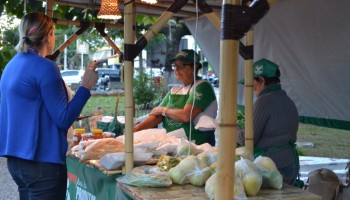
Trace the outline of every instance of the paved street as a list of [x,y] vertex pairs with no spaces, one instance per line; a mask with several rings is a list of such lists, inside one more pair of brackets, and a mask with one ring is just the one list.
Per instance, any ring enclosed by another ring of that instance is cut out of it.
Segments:
[[18,192],[17,190],[17,186],[10,175],[7,169],[7,167],[6,158],[0,157],[0,184],[1,182],[0,191],[0,200],[18,200],[19,198]]

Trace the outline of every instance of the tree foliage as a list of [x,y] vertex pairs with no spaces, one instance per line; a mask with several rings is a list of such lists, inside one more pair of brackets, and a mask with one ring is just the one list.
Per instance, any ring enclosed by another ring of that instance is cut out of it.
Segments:
[[0,21],[0,70],[0,74],[1,76],[4,67],[15,54],[16,53],[14,48],[15,46],[18,42],[18,30],[17,28],[13,26],[9,26],[8,24],[13,24],[14,18],[12,17],[8,17],[10,18],[1,18]]
[[[190,33],[187,27],[172,20],[168,22],[166,26],[162,28],[159,34],[147,45],[146,49],[160,42],[165,41],[167,45],[166,60],[171,57],[175,56],[178,51],[179,44],[182,36],[190,34]],[[45,12],[45,5],[43,1],[29,0],[0,0],[0,14],[3,10],[9,16],[15,17],[21,19],[25,13],[34,12]],[[98,10],[80,8],[61,5],[56,4],[53,10],[54,18],[90,22],[105,22],[112,23],[114,22],[97,19]],[[109,46],[107,43],[94,28],[88,28],[83,34],[79,36],[80,40],[88,43],[90,48],[90,52],[94,52],[104,46]],[[55,29],[56,27],[56,49],[63,44],[65,34],[69,37],[77,31],[79,27],[56,24]],[[2,42],[4,38],[1,38],[1,45],[6,47],[1,47],[2,51],[0,55],[3,59],[0,67],[3,67],[12,56],[13,56],[14,52],[2,50],[13,48],[15,44],[12,41],[18,40],[18,35],[12,34],[12,39],[9,34],[6,40],[11,42],[6,44]],[[137,31],[136,36],[140,37],[142,32],[155,23],[158,17],[138,15],[136,17]],[[72,42],[67,48],[68,55],[74,63],[69,65],[74,66],[80,65],[80,60],[76,53],[76,43]],[[121,30],[108,28],[105,31],[109,37],[113,40],[116,38],[123,38],[124,32]],[[63,63],[63,55],[60,55],[56,62],[59,64]],[[118,23],[123,24],[123,18],[113,23]],[[170,71],[169,64],[164,62],[164,65],[169,67],[165,69]],[[88,61],[89,57],[85,56],[84,63]],[[170,33],[172,37],[168,37]],[[123,51],[122,46],[121,49]]]
[[135,101],[136,105],[141,105],[149,103],[154,101],[155,99],[160,97],[160,90],[159,86],[155,84],[154,79],[143,72],[140,72],[139,76],[138,77],[134,79],[134,87],[133,89]]

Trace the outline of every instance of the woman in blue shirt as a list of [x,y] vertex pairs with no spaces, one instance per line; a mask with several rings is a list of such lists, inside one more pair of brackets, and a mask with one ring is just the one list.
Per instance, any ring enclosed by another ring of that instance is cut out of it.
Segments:
[[20,199],[65,199],[67,175],[65,162],[67,147],[67,131],[81,112],[85,104],[91,95],[90,91],[97,81],[98,76],[95,70],[97,62],[93,62],[86,70],[82,80],[82,85],[77,91],[73,99],[69,102],[66,89],[57,65],[52,61],[44,57],[52,53],[55,44],[54,25],[52,19],[41,13],[29,13],[22,18],[19,28],[20,40],[16,47],[17,53],[6,66],[3,72],[0,86],[1,94],[0,117],[0,156],[7,157],[8,170],[18,186]]

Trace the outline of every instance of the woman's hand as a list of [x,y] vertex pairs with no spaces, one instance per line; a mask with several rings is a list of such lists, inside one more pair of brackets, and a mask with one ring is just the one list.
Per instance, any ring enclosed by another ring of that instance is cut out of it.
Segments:
[[97,67],[98,63],[97,61],[93,61],[86,69],[82,79],[82,86],[88,89],[88,90],[92,90],[97,82],[98,78],[98,75],[96,71],[95,71]]

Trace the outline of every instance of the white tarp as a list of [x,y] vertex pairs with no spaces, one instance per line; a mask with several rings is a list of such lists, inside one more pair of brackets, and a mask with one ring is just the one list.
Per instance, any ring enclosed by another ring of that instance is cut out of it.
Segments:
[[[346,126],[350,125],[350,88],[350,5],[350,0],[309,0],[305,1],[295,0],[282,0],[271,8],[267,15],[254,26],[254,61],[263,58],[269,59],[280,65],[282,87],[294,101],[298,107],[299,115],[309,118],[321,118],[325,122],[333,121],[332,126],[338,127],[339,123]],[[216,72],[219,72],[220,32],[204,17],[200,17],[196,28],[196,19],[187,20],[186,23],[205,56]],[[238,81],[244,77],[244,71],[243,58],[239,57],[239,66]],[[243,86],[239,86],[238,101],[242,106],[244,102]]]

